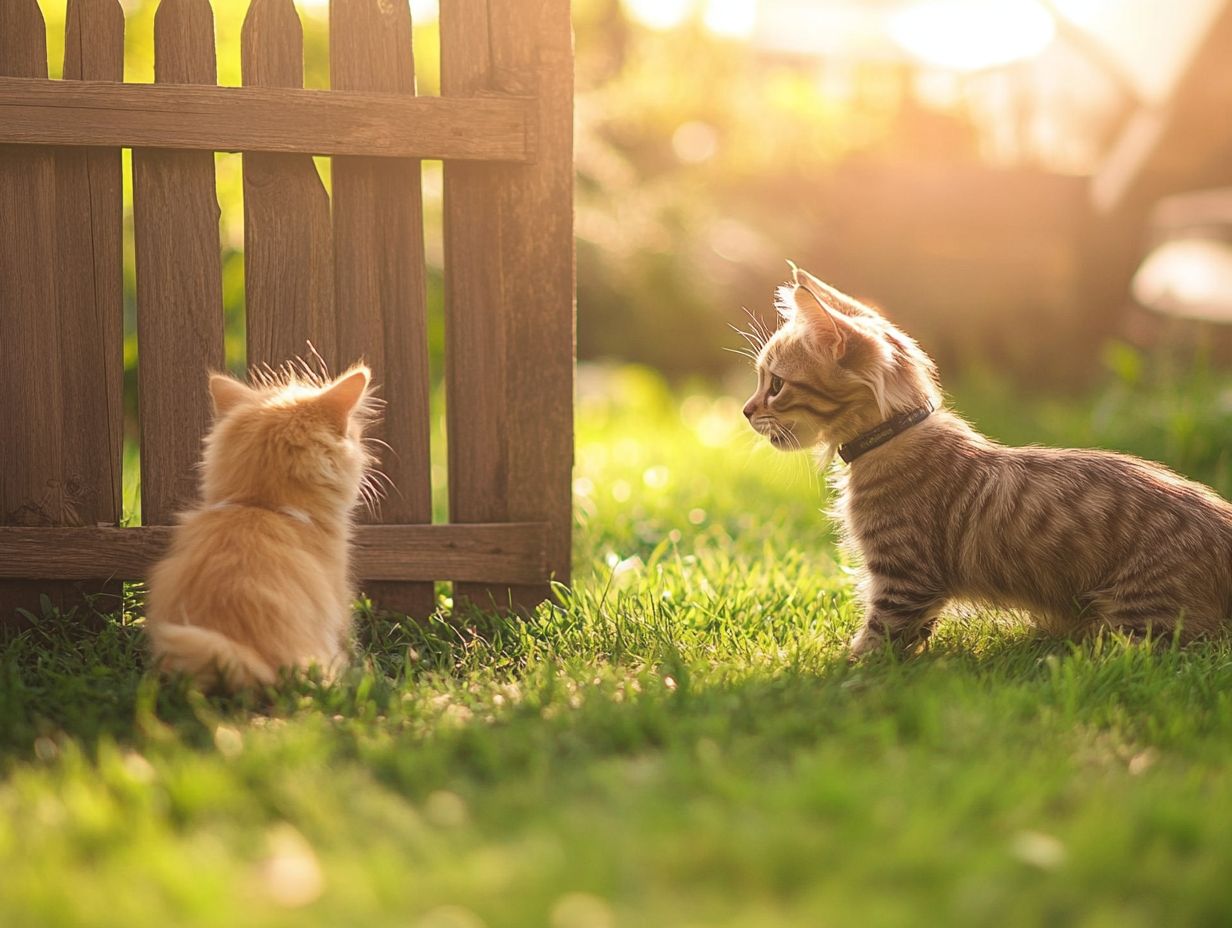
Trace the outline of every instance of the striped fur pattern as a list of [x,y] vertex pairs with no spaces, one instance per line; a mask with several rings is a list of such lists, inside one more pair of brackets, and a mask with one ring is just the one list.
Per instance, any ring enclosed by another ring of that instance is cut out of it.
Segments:
[[1179,634],[1185,639],[1219,632],[1232,611],[1232,507],[1208,488],[1186,480],[1162,466],[1125,455],[1099,451],[1004,447],[982,436],[941,404],[934,365],[912,340],[874,310],[799,270],[793,283],[779,290],[780,329],[757,341],[758,388],[743,410],[754,428],[780,450],[818,448],[828,465],[835,449],[893,415],[929,402],[940,407],[933,415],[833,473],[847,541],[862,557],[865,618],[851,645],[853,659],[889,645],[910,652],[927,640],[941,611],[953,600],[1026,610],[1036,624],[1054,634],[1079,635],[1109,627],[1137,634]]

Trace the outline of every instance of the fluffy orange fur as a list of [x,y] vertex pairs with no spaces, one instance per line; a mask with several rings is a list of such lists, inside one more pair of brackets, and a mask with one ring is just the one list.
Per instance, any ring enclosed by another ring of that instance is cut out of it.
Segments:
[[364,490],[369,461],[361,430],[371,408],[368,368],[355,366],[332,382],[289,366],[275,376],[258,375],[251,386],[220,374],[208,380],[217,418],[204,443],[200,505],[180,515],[169,552],[150,574],[145,626],[154,660],[164,672],[190,674],[205,688],[222,685],[231,691],[274,683],[281,668],[304,668],[314,664],[331,674],[346,662],[354,596],[349,574],[349,546],[353,511]]

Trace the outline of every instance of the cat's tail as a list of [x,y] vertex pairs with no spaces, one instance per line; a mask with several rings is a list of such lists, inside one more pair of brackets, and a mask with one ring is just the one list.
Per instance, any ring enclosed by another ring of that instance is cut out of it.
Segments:
[[276,670],[253,649],[222,634],[200,626],[164,622],[148,629],[154,660],[161,670],[168,673],[182,672],[192,676],[203,688],[209,689],[220,683],[231,692],[272,684],[277,680]]

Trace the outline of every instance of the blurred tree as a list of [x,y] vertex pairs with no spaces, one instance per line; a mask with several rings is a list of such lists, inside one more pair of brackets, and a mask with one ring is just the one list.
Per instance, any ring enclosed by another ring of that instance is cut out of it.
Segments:
[[964,118],[923,107],[915,100],[911,72],[900,63],[872,61],[847,70],[842,81],[828,80],[827,62],[769,53],[752,44],[715,35],[697,18],[660,32],[630,20],[618,0],[576,0],[578,100],[577,104],[579,353],[582,358],[619,358],[648,363],[674,376],[719,376],[732,368],[733,356],[721,350],[736,343],[725,323],[740,323],[743,304],[768,312],[771,284],[786,275],[785,257],[805,261],[816,255],[834,221],[828,192],[843,181],[837,170],[852,159],[934,158],[970,165],[977,160],[977,140]]

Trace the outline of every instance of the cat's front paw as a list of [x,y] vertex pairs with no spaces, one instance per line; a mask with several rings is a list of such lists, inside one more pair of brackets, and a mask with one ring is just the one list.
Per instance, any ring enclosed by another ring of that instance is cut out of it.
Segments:
[[886,640],[884,634],[871,628],[868,624],[864,624],[849,642],[848,662],[854,663],[869,654],[880,651],[884,648]]

